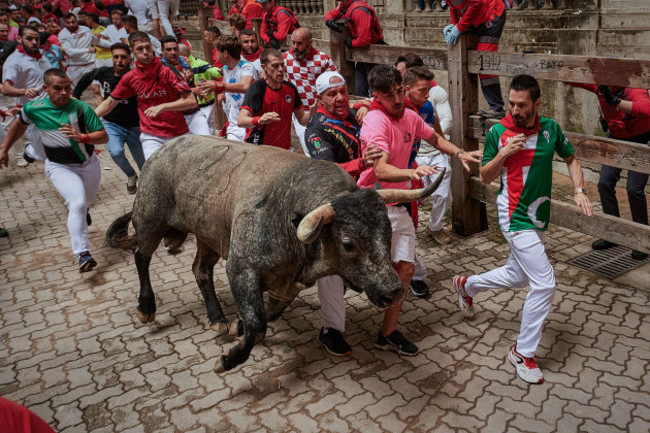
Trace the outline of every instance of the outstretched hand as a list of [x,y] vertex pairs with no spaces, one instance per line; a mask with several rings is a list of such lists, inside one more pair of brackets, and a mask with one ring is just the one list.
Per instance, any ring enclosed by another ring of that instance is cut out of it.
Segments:
[[579,206],[580,206],[584,214],[588,216],[592,216],[593,214],[593,208],[591,203],[588,197],[583,193],[579,193],[574,196],[574,202]]
[[476,150],[478,151],[465,152],[460,154],[458,157],[466,171],[470,171],[469,163],[479,163],[482,156],[484,152]]

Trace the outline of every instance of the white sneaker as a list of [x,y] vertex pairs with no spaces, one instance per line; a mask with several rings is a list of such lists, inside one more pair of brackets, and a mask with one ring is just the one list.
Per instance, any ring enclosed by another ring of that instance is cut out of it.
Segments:
[[475,313],[473,305],[473,299],[466,293],[465,289],[465,285],[467,277],[456,275],[453,279],[453,285],[456,292],[458,294],[459,304],[461,311],[465,317],[470,318],[474,317]]
[[28,161],[21,155],[21,157],[18,161],[16,165],[18,166],[16,167],[25,167],[29,166],[30,162]]
[[541,384],[544,380],[541,370],[536,363],[534,358],[525,357],[516,351],[516,346],[513,346],[509,354],[509,358],[511,362],[516,368],[517,373],[521,379],[528,383],[535,384]]

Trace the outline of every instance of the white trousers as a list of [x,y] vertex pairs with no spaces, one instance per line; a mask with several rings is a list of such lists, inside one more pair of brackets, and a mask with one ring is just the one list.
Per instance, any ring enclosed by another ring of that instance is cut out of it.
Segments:
[[179,0],[158,0],[158,10],[162,26],[163,26],[166,34],[170,36],[174,36],[174,34],[170,20],[170,8],[171,10],[171,15],[175,17],[179,15]]
[[112,58],[107,58],[109,59],[96,59],[95,62],[95,66],[96,68],[107,67],[113,67],[113,63]]
[[292,116],[295,131],[300,142],[302,148],[305,155],[309,156],[309,152],[305,144],[305,137],[306,127],[300,124],[295,115],[294,113]]
[[208,106],[202,107],[200,109],[204,114],[206,118],[208,124],[209,130],[209,135],[215,135],[215,115],[214,111],[215,103],[212,104]]
[[153,153],[161,147],[166,142],[177,137],[160,137],[156,136],[146,133],[142,132],[140,135],[140,141],[142,145],[145,161],[150,158]]
[[73,83],[74,88],[83,75],[95,69],[95,63],[89,63],[82,65],[71,65],[67,67],[66,72],[67,76],[71,79]]
[[77,256],[83,252],[90,250],[86,217],[89,205],[95,200],[101,177],[100,161],[94,153],[87,161],[81,164],[61,164],[46,160],[45,165],[46,174],[54,186],[65,201],[69,209],[67,225],[71,240],[72,250]]
[[29,142],[26,146],[25,151],[29,156],[37,160],[41,161],[45,161],[46,157],[43,145],[41,138],[40,133],[35,124],[30,123],[27,128],[24,135]]
[[190,132],[191,134],[200,135],[205,135],[203,136],[211,135],[208,120],[206,117],[206,113],[200,109],[194,113],[190,114],[185,114],[184,116]]
[[323,326],[327,328],[333,328],[344,334],[345,328],[345,318],[346,316],[344,294],[344,284],[342,278],[337,275],[320,278],[317,282],[319,299],[321,307],[321,311],[323,318]]
[[516,232],[502,232],[511,248],[511,252],[506,265],[485,273],[468,277],[465,286],[466,293],[473,298],[479,292],[491,289],[503,289],[507,290],[518,289],[530,286],[529,292],[524,303],[519,337],[517,341],[517,352],[526,357],[533,357],[541,339],[543,324],[550,310],[555,291],[556,285],[553,269],[545,252],[544,243],[544,234],[535,230],[525,230]]
[[417,280],[422,281],[426,278],[427,274],[427,270],[420,256],[416,252],[415,259],[415,271],[412,280]]
[[[440,153],[432,155],[416,156],[416,161],[418,165],[426,165],[432,167],[436,166],[439,169],[446,168],[447,170],[441,183],[431,196],[432,198],[432,208],[429,221],[428,226],[431,231],[438,231],[443,228],[442,223],[443,218],[446,212],[452,204],[452,197],[450,188],[451,176],[451,169],[447,155]],[[438,174],[434,174],[421,178],[425,187],[431,184],[436,178]]]

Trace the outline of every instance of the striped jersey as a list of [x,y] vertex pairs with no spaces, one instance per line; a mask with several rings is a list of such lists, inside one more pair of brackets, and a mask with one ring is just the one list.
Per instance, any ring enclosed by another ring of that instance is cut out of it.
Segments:
[[500,173],[501,186],[497,194],[497,207],[500,228],[505,231],[517,231],[530,229],[547,230],[550,217],[550,203],[552,183],[552,163],[555,152],[562,158],[567,158],[574,154],[574,150],[558,124],[552,119],[540,117],[532,131],[515,127],[509,114],[500,123],[493,126],[486,136],[482,165],[486,164],[494,158],[502,147],[507,146],[508,140],[522,132],[526,135],[526,140],[521,150],[506,159]]
[[94,151],[94,145],[78,143],[74,140],[67,138],[59,129],[62,124],[68,124],[81,133],[91,133],[103,129],[103,125],[90,106],[72,97],[66,106],[60,107],[54,106],[47,97],[41,100],[28,102],[21,110],[20,119],[25,124],[34,124],[39,132],[47,158],[51,161],[62,164],[75,164],[82,163],[88,160]]

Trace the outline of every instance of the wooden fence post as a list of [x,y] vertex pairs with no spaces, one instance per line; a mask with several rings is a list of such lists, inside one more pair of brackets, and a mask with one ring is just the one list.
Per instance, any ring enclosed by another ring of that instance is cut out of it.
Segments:
[[204,31],[209,27],[209,18],[211,15],[211,9],[200,7],[198,11],[199,24],[199,28],[202,47],[205,60],[211,63],[212,61],[212,51],[214,47],[207,45],[203,40]]
[[338,26],[344,31],[341,33],[329,29],[330,35],[330,56],[336,66],[338,65],[341,74],[346,81],[349,93],[354,95],[355,83],[355,63],[348,60],[347,57],[347,48],[344,43],[345,39],[349,37],[349,33],[343,25]]
[[261,37],[261,33],[262,18],[252,18],[251,21],[251,26],[256,35],[258,43],[258,46],[262,47],[266,46],[264,41]]
[[[457,44],[448,48],[448,61],[449,93],[453,119],[453,126],[451,132],[451,141],[466,151],[478,150],[478,139],[471,137],[468,126],[469,114],[478,112],[478,93],[479,89],[477,75],[468,73],[467,50],[476,47],[476,36],[471,34],[463,34]],[[461,236],[468,236],[487,229],[487,215],[485,203],[470,197],[470,188],[469,179],[470,175],[478,175],[479,169],[478,164],[472,164],[470,174],[465,170],[461,162],[455,158],[451,158],[452,171],[451,190],[453,198],[452,211],[453,232]]]

